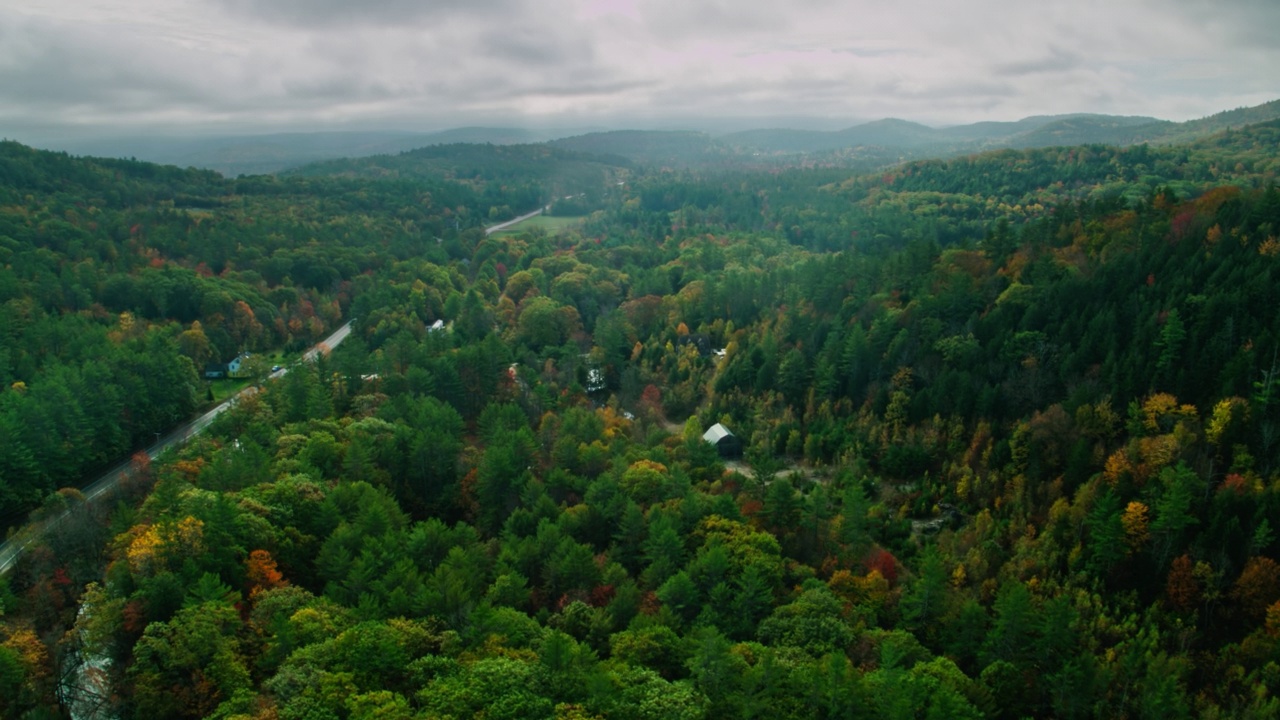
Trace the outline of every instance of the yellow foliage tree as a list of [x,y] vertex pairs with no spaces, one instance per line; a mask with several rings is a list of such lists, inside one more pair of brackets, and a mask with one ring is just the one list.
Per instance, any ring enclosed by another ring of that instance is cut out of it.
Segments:
[[1197,413],[1195,407],[1189,404],[1179,405],[1176,397],[1168,393],[1158,393],[1148,398],[1142,405],[1142,410],[1144,426],[1150,432],[1169,432],[1177,422],[1184,420],[1193,420],[1197,418]]
[[182,551],[187,556],[199,554],[204,551],[203,540],[203,521],[188,515],[175,525],[168,525],[164,526],[167,532],[164,539],[167,547]]
[[1133,472],[1133,466],[1129,459],[1125,450],[1117,450],[1108,457],[1105,463],[1104,470],[1104,477],[1108,483],[1113,485],[1120,481],[1125,475]]
[[1248,410],[1248,402],[1239,396],[1221,399],[1214,407],[1206,432],[1206,439],[1213,445],[1219,445],[1227,431],[1231,428],[1232,424],[1247,418]]
[[1205,244],[1211,249],[1220,242],[1223,234],[1220,224],[1215,223],[1206,233],[1206,237]]
[[131,570],[136,574],[150,574],[156,571],[160,563],[172,556],[194,556],[203,552],[203,522],[191,516],[187,516],[177,523],[160,523],[146,527],[136,526],[128,532],[134,537],[129,543],[125,554]]
[[828,582],[828,587],[835,595],[851,605],[855,603],[859,596],[859,587],[858,578],[849,569],[839,569],[834,572]]
[[1179,449],[1178,438],[1172,434],[1166,434],[1153,437],[1143,438],[1138,441],[1138,451],[1142,466],[1142,471],[1140,475],[1144,478],[1166,466],[1170,465],[1177,457]]
[[1130,501],[1127,506],[1121,518],[1124,529],[1126,540],[1133,551],[1139,550],[1146,542],[1149,536],[1149,507],[1140,501]]
[[155,564],[157,556],[162,546],[162,541],[156,527],[152,525],[144,528],[135,527],[131,532],[137,531],[134,538],[126,550],[126,557],[131,571],[135,574],[150,574]]
[[47,647],[31,629],[19,629],[12,632],[2,645],[16,653],[21,661],[25,671],[27,682],[33,685],[39,685],[51,679],[53,675],[53,669]]

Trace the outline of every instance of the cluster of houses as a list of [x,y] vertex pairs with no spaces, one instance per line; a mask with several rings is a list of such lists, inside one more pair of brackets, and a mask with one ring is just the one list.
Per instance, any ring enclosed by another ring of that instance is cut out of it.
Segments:
[[[722,458],[740,458],[743,451],[742,441],[721,423],[716,423],[704,432],[702,439],[716,448]],[[216,379],[249,377],[246,362],[251,354],[241,352],[226,363],[207,363],[204,372],[205,379]],[[603,372],[597,368],[589,368],[588,373],[588,391],[604,389]],[[517,364],[512,364],[508,371],[513,380],[519,381],[516,372]],[[365,376],[366,381],[376,379],[376,376]]]

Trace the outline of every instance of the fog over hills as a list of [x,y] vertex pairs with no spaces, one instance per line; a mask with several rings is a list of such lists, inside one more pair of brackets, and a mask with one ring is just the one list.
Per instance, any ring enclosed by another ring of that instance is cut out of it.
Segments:
[[[845,164],[865,169],[921,157],[948,156],[1001,148],[1025,148],[1086,144],[1124,144],[1185,142],[1228,128],[1280,118],[1280,99],[1257,106],[1226,111],[1200,119],[1177,123],[1151,117],[1090,114],[1040,115],[1007,122],[991,121],[934,128],[917,122],[887,118],[829,131],[783,127],[725,132],[720,122],[683,129],[652,130],[583,128],[462,127],[433,132],[378,130],[303,132],[224,136],[152,136],[85,138],[36,142],[37,146],[78,155],[133,158],[166,164],[212,169],[228,176],[277,172],[324,160],[394,154],[428,146],[464,143],[507,145],[552,142],[558,147],[577,152],[618,156],[644,164],[688,166],[760,162],[763,157],[778,162],[817,162]],[[797,120],[796,124],[820,126],[822,122]]]
[[157,163],[213,169],[227,176],[272,173],[313,162],[340,158],[392,154],[432,145],[459,143],[519,144],[544,142],[555,138],[588,132],[590,128],[551,130],[492,127],[464,127],[429,133],[386,130],[274,133],[261,135],[201,136],[107,137],[33,143],[45,149],[62,150],[77,155],[133,158]]

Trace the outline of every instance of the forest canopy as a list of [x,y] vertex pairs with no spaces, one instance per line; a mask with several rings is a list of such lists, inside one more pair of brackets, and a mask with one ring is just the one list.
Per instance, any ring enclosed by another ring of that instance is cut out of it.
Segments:
[[[1280,128],[1268,122],[1183,145],[1012,150],[898,165],[869,176],[838,169],[654,168],[534,146],[503,150],[457,146],[312,167],[288,176],[224,179],[209,173],[0,147],[0,460],[0,507],[13,519],[38,506],[77,518],[55,526],[0,585],[0,714],[96,703],[83,678],[101,668],[112,714],[124,718],[488,718],[1273,717],[1280,713],[1280,318]],[[263,382],[199,436],[153,462],[137,461],[111,507],[64,490],[207,402],[203,365],[244,351],[301,350],[349,319],[353,336],[330,355]],[[563,200],[567,181],[585,198],[565,228],[485,235],[483,223]],[[719,422],[741,442],[743,457],[722,457],[702,434]]]

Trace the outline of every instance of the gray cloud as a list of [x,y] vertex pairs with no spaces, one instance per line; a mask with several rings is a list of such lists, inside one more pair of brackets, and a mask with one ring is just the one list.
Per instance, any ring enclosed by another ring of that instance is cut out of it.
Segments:
[[571,37],[562,37],[545,29],[524,27],[516,27],[482,31],[479,35],[477,47],[478,52],[490,60],[497,59],[513,62],[523,66],[550,67],[555,69],[580,67],[592,64],[594,54],[591,47]]
[[1033,114],[1081,111],[1153,115],[1180,120],[1280,97],[1280,49],[1269,34],[1280,25],[1280,3],[1267,0],[1210,3],[1206,0],[1047,0],[1033,4],[1015,0],[800,0],[788,4],[750,0],[372,0],[104,0],[0,0],[0,135],[17,128],[60,126],[297,128],[347,126],[443,127],[465,123],[573,122],[624,125],[678,118],[811,116],[854,121],[890,116],[935,123],[1014,119]]
[[994,69],[997,74],[1004,75],[1034,75],[1065,72],[1078,69],[1084,66],[1084,59],[1081,55],[1052,45],[1047,54],[1038,58],[999,64]]
[[500,18],[508,15],[519,4],[514,0],[210,0],[215,4],[233,13],[290,27],[321,27],[402,25],[437,18],[468,14]]
[[105,114],[150,111],[170,106],[185,106],[202,102],[209,98],[200,85],[190,83],[174,71],[196,72],[198,68],[189,56],[168,57],[140,52],[108,33],[76,32],[41,22],[4,22],[0,29],[0,116],[21,113],[73,112],[78,108],[94,108]]
[[945,101],[953,99],[976,98],[1002,99],[1016,97],[1019,89],[1010,83],[975,80],[964,80],[937,85],[912,87],[895,80],[878,83],[873,89],[878,93],[898,98],[915,101]]
[[1276,32],[1280,27],[1280,3],[1270,0],[1171,0],[1172,8],[1182,11],[1208,32],[1220,39],[1257,45],[1274,50],[1277,44]]
[[692,36],[705,38],[728,34],[735,35],[762,33],[776,33],[790,26],[794,17],[804,11],[800,6],[783,3],[752,3],[733,0],[709,0],[702,2],[675,1],[644,3],[641,11],[644,24],[659,40]]
[[307,81],[284,81],[283,87],[288,96],[298,101],[307,102],[314,100],[349,102],[353,100],[388,100],[397,96],[394,89],[382,83],[355,75],[323,77]]

